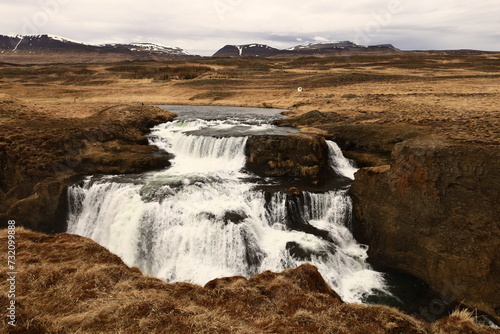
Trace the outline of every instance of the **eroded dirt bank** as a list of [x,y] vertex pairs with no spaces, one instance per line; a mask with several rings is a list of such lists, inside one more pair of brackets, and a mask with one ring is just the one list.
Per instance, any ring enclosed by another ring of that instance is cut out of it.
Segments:
[[[413,333],[417,334],[432,333],[495,333],[493,329],[475,324],[471,316],[462,311],[432,324],[426,324],[388,307],[355,305],[343,303],[335,292],[330,289],[315,267],[307,264],[280,273],[264,272],[249,279],[238,277],[218,279],[208,283],[203,287],[185,283],[168,284],[157,279],[142,275],[136,268],[129,268],[119,258],[89,239],[74,235],[62,234],[50,236],[17,228],[17,260],[20,266],[16,289],[16,327],[8,327],[5,316],[0,323],[1,331],[15,333],[110,333],[114,332],[181,333],[368,333]],[[7,288],[6,273],[2,272],[0,287],[4,292]],[[3,229],[0,233],[0,243],[6,244],[7,231]],[[1,294],[2,305],[6,305],[8,301],[6,294]],[[2,252],[1,261],[7,260]]]
[[169,158],[168,154],[148,145],[145,135],[153,125],[170,120],[175,116],[173,113],[154,107],[119,105],[54,105],[48,106],[31,104],[23,101],[3,96],[0,100],[0,123],[2,130],[0,138],[0,217],[2,226],[6,227],[6,219],[14,219],[24,226],[38,231],[55,232],[63,232],[66,206],[65,199],[67,185],[78,176],[92,174],[132,173],[167,166]]

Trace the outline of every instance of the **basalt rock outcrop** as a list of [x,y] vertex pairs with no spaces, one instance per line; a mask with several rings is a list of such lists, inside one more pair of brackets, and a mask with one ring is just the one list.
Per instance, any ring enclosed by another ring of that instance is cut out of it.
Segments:
[[0,226],[6,226],[7,219],[15,220],[21,225],[35,230],[49,232],[59,232],[64,231],[66,206],[66,187],[79,176],[98,173],[108,174],[141,172],[145,170],[166,167],[169,163],[170,155],[149,145],[145,135],[153,125],[171,120],[176,114],[154,107],[116,105],[80,107],[87,113],[84,117],[74,115],[67,117],[55,116],[50,112],[44,111],[43,107],[24,104],[19,100],[0,101],[0,111],[2,130],[0,137]]
[[355,235],[360,241],[369,245],[369,255],[372,262],[377,266],[399,270],[412,274],[422,279],[447,300],[459,301],[468,306],[487,312],[498,320],[500,316],[500,220],[500,153],[497,146],[452,142],[434,135],[410,139],[395,145],[389,165],[362,169],[356,173],[351,192],[353,198],[355,215],[354,228]]
[[261,176],[277,176],[304,177],[310,179],[317,179],[322,174],[327,172],[328,160],[328,148],[324,138],[318,136],[302,135],[290,135],[286,136],[276,135],[264,135],[260,136],[252,136],[248,138],[245,151],[248,158],[246,166],[247,169]]

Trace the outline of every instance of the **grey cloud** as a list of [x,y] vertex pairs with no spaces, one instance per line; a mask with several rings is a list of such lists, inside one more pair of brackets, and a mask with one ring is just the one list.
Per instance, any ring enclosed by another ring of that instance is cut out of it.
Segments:
[[[49,18],[45,24],[37,26],[38,33],[49,33],[88,43],[144,41],[156,42],[181,47],[192,53],[211,54],[225,44],[266,43],[275,47],[284,48],[313,41],[316,35],[332,40],[353,40],[362,33],[366,34],[362,38],[371,44],[391,43],[398,47],[406,49],[457,48],[477,48],[491,50],[500,50],[500,43],[497,32],[500,28],[497,14],[500,10],[500,3],[496,0],[479,0],[472,2],[465,0],[421,0],[417,2],[404,0],[360,0],[356,1],[324,0],[301,1],[295,0],[277,0],[273,1],[253,0],[161,1],[155,0],[129,1],[107,0],[49,0],[37,1],[20,0],[2,5],[2,20],[0,24],[0,33],[21,33],[23,24],[38,15],[38,19]],[[62,4],[52,14],[47,12],[41,4],[54,3]],[[383,17],[395,4],[400,6],[398,11],[390,13],[390,17]]]

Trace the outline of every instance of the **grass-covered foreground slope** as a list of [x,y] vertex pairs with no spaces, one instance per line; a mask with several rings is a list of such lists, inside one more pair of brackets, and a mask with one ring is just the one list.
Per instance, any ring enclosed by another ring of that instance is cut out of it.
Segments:
[[[223,278],[209,282],[203,287],[185,283],[168,284],[160,280],[143,275],[138,269],[127,267],[119,258],[91,240],[74,235],[64,234],[50,236],[19,228],[16,234],[17,246],[16,263],[18,272],[16,283],[16,327],[9,326],[5,316],[0,323],[0,332],[19,333],[372,333],[495,333],[494,329],[476,325],[468,312],[458,312],[433,324],[426,324],[389,307],[356,305],[343,303],[336,293],[330,289],[314,266],[306,264],[280,273],[265,272],[247,279],[242,277]],[[0,281],[2,291],[9,290],[5,270]],[[7,244],[7,230],[1,230],[0,241],[3,246]],[[0,298],[3,309],[10,299],[3,293]],[[2,252],[2,262],[7,263],[6,254]]]

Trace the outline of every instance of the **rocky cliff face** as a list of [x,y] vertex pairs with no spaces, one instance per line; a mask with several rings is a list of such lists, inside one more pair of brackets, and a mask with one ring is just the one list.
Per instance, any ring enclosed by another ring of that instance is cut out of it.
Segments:
[[318,136],[300,135],[289,135],[285,136],[277,135],[266,135],[262,136],[253,136],[248,139],[246,147],[247,163],[246,168],[255,173],[262,176],[280,176],[303,177],[313,179],[317,179],[321,174],[326,172],[328,159],[328,149],[324,138]]
[[461,301],[467,305],[485,311],[499,319],[500,315],[499,291],[500,263],[499,243],[500,237],[500,154],[498,147],[451,142],[436,136],[426,136],[408,140],[395,145],[389,166],[360,169],[351,188],[354,203],[355,219],[355,234],[358,239],[370,246],[369,255],[373,263],[379,266],[405,271],[423,279],[434,289],[440,292],[448,300]]
[[170,156],[154,147],[148,146],[145,135],[153,125],[171,120],[175,115],[159,108],[151,107],[121,106],[77,106],[73,108],[89,114],[84,117],[54,117],[52,112],[44,112],[42,107],[25,105],[19,100],[0,100],[0,109],[2,132],[0,139],[0,218],[2,226],[6,227],[7,219],[14,219],[24,226],[40,231],[51,232],[63,232],[65,223],[66,201],[66,189],[68,184],[75,181],[78,176],[92,174],[107,174],[140,172],[146,170],[168,166]]
[[367,168],[362,168],[356,175],[351,189],[355,218],[354,225],[356,238],[369,246],[370,262],[380,267],[409,273],[422,279],[434,290],[442,295],[440,302],[450,306],[454,302],[462,302],[469,306],[486,312],[499,319],[500,257],[498,252],[500,236],[499,225],[500,191],[498,187],[500,176],[500,153],[497,146],[484,143],[451,141],[430,133],[437,132],[430,127],[405,124],[364,124],[362,119],[347,120],[339,114],[312,111],[296,117],[277,121],[278,125],[295,126],[309,131],[313,126],[346,150],[345,154]]
[[278,126],[286,126],[299,128],[301,132],[320,132],[329,139],[335,141],[343,150],[346,157],[356,160],[359,166],[376,166],[388,163],[392,150],[396,144],[405,140],[431,133],[427,127],[404,124],[362,124],[363,119],[350,118],[334,112],[322,112],[314,110],[298,116],[277,120],[273,123]]

